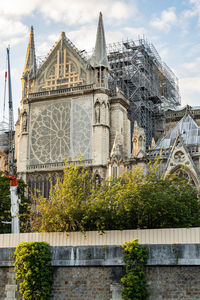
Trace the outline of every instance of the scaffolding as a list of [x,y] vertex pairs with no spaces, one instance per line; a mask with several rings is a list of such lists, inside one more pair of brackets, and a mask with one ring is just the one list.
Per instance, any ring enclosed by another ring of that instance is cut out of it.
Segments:
[[180,105],[180,98],[177,78],[167,65],[163,63],[158,53],[153,45],[144,39],[140,39],[137,41],[129,40],[111,44],[110,43],[107,47],[108,58],[110,66],[109,85],[112,94],[114,95],[117,87],[121,89],[130,102],[129,116],[131,121],[132,132],[135,119],[140,126],[144,128],[146,135],[146,144],[147,148],[151,145],[152,137],[156,140],[157,138],[156,134],[159,130],[161,132],[164,130],[165,110],[169,108],[174,108]]

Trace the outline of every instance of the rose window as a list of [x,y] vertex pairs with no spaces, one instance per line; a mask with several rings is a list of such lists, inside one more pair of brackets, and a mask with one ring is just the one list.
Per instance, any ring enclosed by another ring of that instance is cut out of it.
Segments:
[[50,105],[38,116],[33,124],[31,137],[31,157],[32,163],[40,163],[57,162],[61,161],[70,155],[70,103],[58,103],[56,104]]

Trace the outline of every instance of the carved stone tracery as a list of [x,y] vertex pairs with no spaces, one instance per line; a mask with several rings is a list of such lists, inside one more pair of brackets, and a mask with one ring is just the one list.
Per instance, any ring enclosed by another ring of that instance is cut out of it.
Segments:
[[179,150],[180,151],[176,151],[174,154],[174,160],[177,162],[183,162],[185,160],[185,156],[183,152]]

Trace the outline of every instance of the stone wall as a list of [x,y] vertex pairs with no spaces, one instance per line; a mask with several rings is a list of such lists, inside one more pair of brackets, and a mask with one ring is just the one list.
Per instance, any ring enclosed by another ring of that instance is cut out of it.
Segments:
[[111,285],[115,284],[118,287],[120,281],[120,277],[122,272],[122,267],[69,267],[54,267],[54,280],[52,288],[52,292],[53,296],[51,299],[64,300],[64,299],[73,300],[77,299],[78,300],[91,300],[95,299],[102,300],[106,300],[113,299],[112,296]]
[[153,266],[151,267],[146,267],[146,272],[148,285],[148,289],[150,293],[149,300],[170,300],[174,299],[179,300],[195,300],[200,299],[200,266]]
[[[81,247],[52,247],[52,256],[53,276],[52,295],[51,300],[84,300],[121,300],[121,290],[120,279],[123,273],[122,250],[120,246],[83,246]],[[174,245],[147,245],[149,253],[149,259],[146,267],[147,283],[150,294],[149,300],[170,300],[174,299],[181,300],[193,300],[200,299],[200,244]],[[21,300],[20,294],[16,291],[17,287],[14,275],[12,254],[15,249],[4,249],[0,248],[0,300],[6,299]]]

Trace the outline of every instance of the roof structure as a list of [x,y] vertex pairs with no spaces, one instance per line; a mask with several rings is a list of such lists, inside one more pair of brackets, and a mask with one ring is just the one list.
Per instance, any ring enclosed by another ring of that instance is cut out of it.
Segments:
[[192,107],[188,105],[184,105],[186,106],[180,106],[172,108],[171,108],[168,110],[175,111],[180,111],[188,109],[189,110],[199,110],[200,108],[200,106],[192,106]]
[[186,114],[175,126],[161,141],[159,141],[153,150],[161,149],[162,148],[167,149],[173,146],[174,143],[177,136],[178,135],[180,135],[183,141],[186,146],[199,145],[200,145],[200,128],[194,120],[189,114]]
[[56,42],[54,44],[42,62],[39,64],[37,72],[37,77],[39,74],[48,63],[48,62],[55,51],[60,47],[62,48],[64,44],[71,50],[82,63],[87,64],[88,62],[87,53],[84,51],[79,51],[77,47],[66,37],[65,32],[61,32],[59,40]]
[[100,12],[97,31],[95,48],[92,56],[90,60],[90,63],[93,68],[98,67],[102,67],[109,68],[108,58],[107,57],[106,44],[104,30],[102,15],[102,13]]

